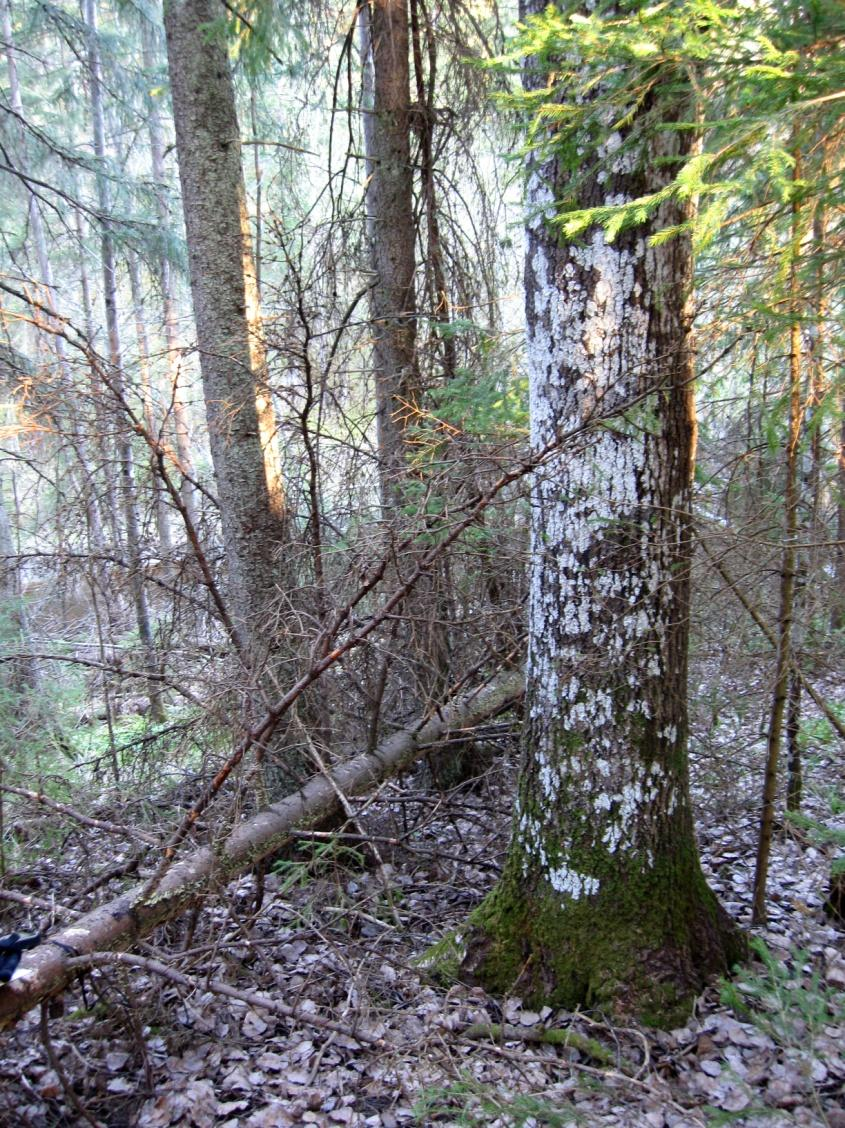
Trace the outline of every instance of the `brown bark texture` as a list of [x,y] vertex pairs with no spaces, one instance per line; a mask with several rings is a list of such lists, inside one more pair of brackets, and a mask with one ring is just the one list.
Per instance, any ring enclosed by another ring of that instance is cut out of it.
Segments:
[[371,53],[372,113],[365,109],[365,143],[371,172],[366,201],[373,281],[370,300],[372,324],[380,482],[383,508],[390,511],[401,499],[407,472],[405,464],[405,431],[417,400],[419,380],[416,355],[415,234],[410,136],[409,18],[406,0],[369,0],[367,16],[361,20],[362,38]]
[[225,45],[209,29],[224,16],[219,0],[169,0],[165,5],[165,28],[193,302],[208,427],[229,572],[229,588],[244,652],[261,653],[278,594],[278,552],[285,539],[285,517],[273,448],[272,402],[266,384],[266,368],[249,242],[245,225],[246,207],[234,89]]

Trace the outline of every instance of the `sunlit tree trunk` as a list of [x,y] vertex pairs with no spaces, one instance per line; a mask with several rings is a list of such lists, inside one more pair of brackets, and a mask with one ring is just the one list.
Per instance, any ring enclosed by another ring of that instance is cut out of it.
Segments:
[[[89,444],[80,424],[74,400],[75,393],[61,326],[54,318],[56,311],[56,296],[54,278],[43,221],[36,196],[27,186],[29,228],[40,275],[40,297],[46,310],[36,311],[39,321],[44,320],[49,333],[49,346],[57,361],[64,400],[63,408],[68,414],[70,425],[70,441],[79,465],[81,482],[91,542],[101,552],[103,547],[102,521],[98,501],[93,463],[88,448]],[[17,134],[20,144],[17,161],[25,166],[26,138],[23,126],[24,112],[16,61],[10,0],[3,0],[0,8],[9,84],[9,99],[11,108],[18,120]]]
[[[580,449],[558,453],[536,473],[532,496],[533,523],[526,704],[521,772],[511,846],[502,880],[473,916],[461,940],[464,971],[495,990],[568,1007],[596,1005],[656,1023],[683,1017],[707,975],[725,969],[742,948],[732,924],[707,886],[700,867],[688,795],[686,682],[689,620],[690,490],[695,434],[690,327],[691,249],[686,235],[651,248],[649,234],[687,218],[676,205],[663,205],[649,224],[621,233],[611,245],[595,226],[579,244],[563,244],[545,222],[566,185],[566,172],[552,160],[529,179],[525,278],[532,445],[536,451],[598,416],[620,413],[593,430]],[[614,157],[623,137],[612,133],[602,145],[600,174],[581,175],[577,205],[589,207],[628,200],[663,187],[690,134],[668,131],[656,135],[640,153]],[[676,118],[681,111],[677,103],[662,112]],[[544,5],[533,0],[522,10],[539,11]]]
[[[88,34],[87,54],[89,90],[93,129],[94,153],[101,167],[96,177],[98,200],[101,216],[101,259],[103,275],[103,288],[109,359],[109,377],[118,412],[127,400],[118,322],[117,269],[113,234],[111,228],[111,196],[109,184],[103,169],[106,161],[105,121],[98,37],[96,0],[83,0],[83,16]],[[129,580],[145,667],[149,674],[148,689],[151,718],[160,723],[164,718],[152,621],[145,585],[141,538],[141,523],[131,434],[124,420],[118,420],[117,455],[126,531],[126,551],[129,568]]]
[[[167,253],[163,251],[158,263],[168,370],[177,455],[183,476],[179,493],[192,526],[197,527],[196,494],[193,482],[194,472],[187,410],[183,396],[178,329],[173,273]],[[150,97],[148,125],[155,196],[156,218],[162,230],[169,230],[173,223],[167,200],[164,155],[164,138],[157,98]],[[149,20],[141,16],[142,54],[145,71],[149,74],[153,72],[156,56],[155,32]]]
[[228,563],[230,593],[244,651],[255,661],[279,635],[279,623],[267,628],[279,611],[280,549],[285,539],[286,518],[276,442],[273,405],[267,385],[266,361],[247,221],[234,90],[225,46],[204,29],[224,15],[218,0],[170,0],[165,5],[165,27],[193,299],[210,443]]

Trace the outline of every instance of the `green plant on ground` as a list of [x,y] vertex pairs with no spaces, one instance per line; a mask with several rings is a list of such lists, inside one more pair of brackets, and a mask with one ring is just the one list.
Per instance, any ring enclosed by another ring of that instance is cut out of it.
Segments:
[[[837,856],[832,860],[830,868],[831,890],[830,897],[833,902],[838,904],[833,888],[845,876],[845,830],[840,826],[831,826],[824,822],[810,817],[800,812],[786,811],[786,818],[788,823],[804,833],[814,845],[822,848],[833,847],[837,852]],[[842,795],[830,790],[827,797],[831,813],[834,817],[841,815],[845,809],[845,800]],[[835,915],[841,912],[838,907],[832,910]]]
[[307,852],[309,856],[303,859],[278,859],[272,866],[273,871],[280,879],[279,894],[284,895],[293,889],[303,887],[316,876],[325,876],[344,867],[354,867],[359,868],[365,864],[365,857],[361,850],[344,845],[334,838],[322,842],[300,841],[295,848],[300,852]]
[[498,1120],[514,1128],[522,1128],[529,1125],[541,1125],[545,1128],[568,1128],[583,1122],[583,1116],[578,1110],[542,1094],[516,1094],[504,1093],[465,1074],[460,1081],[445,1087],[431,1087],[424,1090],[413,1108],[417,1123],[424,1125],[440,1122],[472,1128],[483,1128],[493,1120]]
[[[788,823],[805,833],[813,844],[820,847],[833,846],[840,849],[845,847],[845,831],[839,827],[832,827],[823,822],[796,811],[786,811],[785,816]],[[832,815],[838,815],[842,813],[842,798],[835,794],[829,796]]]
[[[750,942],[751,949],[762,963],[761,970],[748,965],[741,968],[733,980],[721,984],[721,1002],[766,1035],[796,1063],[809,1082],[813,1063],[817,1059],[816,1041],[824,1026],[845,1021],[845,993],[826,984],[818,968],[813,969],[809,953],[794,948],[788,963],[772,954],[762,939],[754,937]],[[783,1122],[784,1110],[766,1106],[759,1099],[753,1100],[738,1112],[707,1106],[703,1109],[709,1128],[731,1123],[756,1123],[758,1118],[771,1118],[776,1125]],[[738,1084],[748,1092],[748,1087],[741,1077],[736,1077]],[[732,1076],[728,1069],[724,1076]]]
[[816,1036],[823,1025],[845,1020],[845,993],[823,982],[820,970],[814,969],[806,979],[800,970],[810,963],[809,953],[795,949],[790,957],[795,971],[770,952],[762,938],[751,938],[751,948],[763,965],[759,972],[750,966],[743,967],[733,981],[722,983],[721,1000],[742,1018],[752,1023],[782,1047],[792,1047],[811,1054]]
[[[834,727],[825,716],[819,717],[810,717],[802,719],[799,734],[799,742],[803,751],[809,750],[816,746],[831,747],[837,738]],[[845,722],[845,703],[837,703],[830,704],[830,709],[839,720]]]

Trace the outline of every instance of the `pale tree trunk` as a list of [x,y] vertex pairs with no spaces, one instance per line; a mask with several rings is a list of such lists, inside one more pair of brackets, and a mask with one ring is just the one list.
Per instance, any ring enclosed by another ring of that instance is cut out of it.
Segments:
[[836,485],[837,507],[837,544],[835,552],[835,588],[832,617],[832,626],[835,631],[845,629],[845,383],[840,376],[840,385],[838,398],[839,418],[839,436],[837,456],[837,474]]
[[[115,548],[120,545],[122,538],[118,492],[111,449],[111,430],[109,426],[96,365],[91,362],[88,372],[88,397],[92,407],[94,430],[94,446],[103,483],[104,514],[109,533]],[[75,216],[77,238],[80,293],[85,334],[92,350],[97,348],[97,331],[95,325],[90,283],[88,275],[84,245],[85,227],[80,213],[77,209]]]
[[[163,251],[158,264],[168,371],[177,454],[182,477],[180,494],[188,519],[193,527],[197,528],[196,493],[193,482],[194,474],[188,416],[182,393],[182,382],[173,273],[168,255]],[[153,96],[150,101],[148,125],[155,197],[156,218],[162,230],[169,230],[172,225],[166,192],[166,177],[164,159],[164,137],[157,101]],[[143,64],[146,72],[151,73],[155,65],[156,53],[155,32],[152,24],[142,15],[141,22]]]
[[[29,227],[41,278],[42,303],[49,312],[46,316],[49,337],[48,348],[55,354],[65,401],[64,407],[70,419],[70,440],[79,465],[90,538],[93,545],[101,552],[103,545],[102,523],[97,496],[95,477],[86,439],[81,428],[74,402],[75,392],[60,324],[55,318],[56,308],[55,285],[44,225],[36,196],[27,186]],[[19,126],[17,133],[20,144],[18,163],[25,162],[26,140],[23,126],[24,114],[14,46],[11,0],[2,0],[2,28],[7,62],[10,107],[18,118]]]
[[[744,946],[706,883],[699,862],[688,793],[686,684],[689,619],[690,501],[695,432],[690,331],[691,249],[686,235],[652,249],[648,235],[687,218],[676,205],[664,205],[649,224],[621,233],[611,245],[595,226],[578,245],[563,245],[545,221],[565,188],[565,171],[553,161],[533,170],[528,189],[526,297],[532,445],[536,451],[595,417],[621,412],[574,452],[560,452],[536,474],[532,496],[532,557],[523,760],[511,844],[503,877],[459,936],[464,972],[496,991],[569,1008],[588,1005],[658,1023],[682,1019],[707,976],[726,969]],[[613,157],[623,138],[613,133],[603,145],[603,171],[581,180],[577,205],[588,207],[632,199],[663,187],[676,158],[689,143],[689,132],[665,131],[637,156]],[[663,108],[666,120],[687,115],[678,103]],[[544,5],[534,0],[522,8],[538,12]]]
[[[147,686],[151,718],[159,723],[165,719],[160,689],[154,634],[144,579],[140,513],[135,476],[132,439],[125,420],[118,419],[117,450],[126,534],[126,551],[129,568],[129,579],[145,668],[149,675]],[[127,400],[119,334],[117,300],[117,271],[113,238],[111,231],[111,195],[107,177],[101,167],[96,177],[98,200],[101,216],[101,254],[110,373],[110,379],[118,413]],[[97,26],[96,0],[83,0],[83,16],[88,32],[88,75],[95,156],[103,167],[106,160],[105,125]]]
[[[150,436],[162,439],[162,429],[156,417],[154,387],[150,364],[150,356],[139,264],[136,254],[130,253],[128,257],[128,267],[138,350],[138,363],[140,372],[144,423]],[[157,471],[158,461],[155,453],[151,453],[149,461],[150,480],[154,496],[155,516],[161,554],[169,558],[172,548],[166,492]]]
[[[255,216],[254,249],[253,255],[255,268],[256,289],[260,298],[261,288],[263,218],[262,213],[262,183],[261,148],[256,142],[253,147],[253,176],[255,184]],[[255,85],[251,82],[250,89],[250,121],[253,139],[257,142],[259,135],[258,126],[257,97]]]
[[370,0],[361,11],[360,24],[366,78],[369,69],[372,83],[372,112],[365,110],[364,133],[370,176],[366,198],[373,284],[370,297],[376,402],[379,473],[382,506],[385,513],[393,513],[402,500],[408,474],[405,430],[417,403],[419,379],[416,353],[415,258],[415,230],[413,206],[413,174],[410,151],[409,26],[407,0]]
[[[25,607],[22,601],[16,571],[17,553],[5,503],[3,476],[0,472],[0,650],[31,650],[29,631]],[[0,688],[11,690],[13,694],[36,693],[40,687],[41,680],[37,662],[24,654],[20,657],[0,664]]]
[[[801,299],[798,274],[801,234],[801,204],[797,199],[793,202],[789,299],[789,311],[791,316],[788,389],[789,407],[785,465],[784,500],[784,536],[781,564],[778,624],[778,642],[772,699],[767,737],[767,751],[754,881],[752,920],[756,925],[766,921],[766,888],[776,800],[778,770],[789,688],[798,551],[797,546],[799,502],[798,463],[803,411],[801,369],[802,340],[801,331]],[[800,162],[796,161],[793,172],[796,182],[800,177]]]
[[274,411],[266,381],[266,361],[248,231],[234,91],[225,46],[207,36],[202,27],[222,18],[224,8],[215,0],[170,0],[165,5],[165,23],[179,167],[188,246],[192,293],[210,441],[229,572],[229,586],[242,652],[254,666],[281,634],[278,616],[280,565],[276,554],[286,538],[286,518],[276,445]]

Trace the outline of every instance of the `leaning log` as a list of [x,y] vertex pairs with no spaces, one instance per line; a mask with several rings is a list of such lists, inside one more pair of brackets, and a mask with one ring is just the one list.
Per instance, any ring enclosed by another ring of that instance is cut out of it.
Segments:
[[146,894],[147,882],[142,882],[51,936],[24,957],[13,979],[0,989],[0,1030],[6,1028],[44,999],[61,992],[75,975],[67,961],[97,951],[128,949],[158,925],[178,915],[223,881],[243,872],[284,845],[295,831],[310,829],[340,812],[340,796],[363,795],[388,777],[407,768],[428,749],[455,731],[470,727],[502,711],[521,697],[523,682],[521,673],[504,674],[484,687],[443,706],[432,716],[394,734],[374,751],[361,754],[333,768],[331,774],[312,777],[301,790],[266,807],[239,825],[221,842],[198,848],[169,868],[152,894]]

